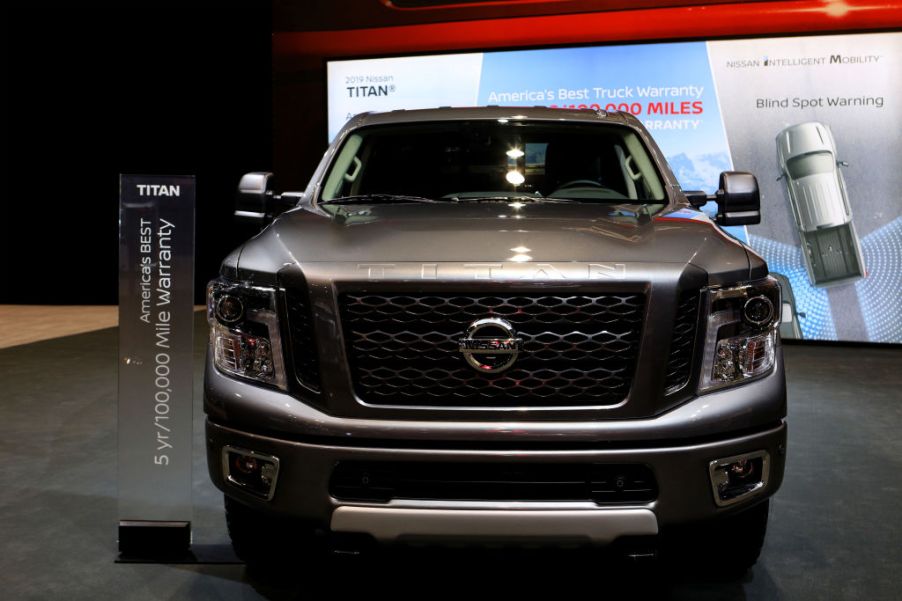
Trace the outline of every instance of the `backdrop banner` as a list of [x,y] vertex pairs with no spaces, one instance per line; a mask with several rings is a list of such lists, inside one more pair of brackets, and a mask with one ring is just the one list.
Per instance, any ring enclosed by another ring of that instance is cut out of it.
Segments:
[[190,544],[190,525],[192,517],[193,317],[195,176],[120,175],[118,456],[119,460],[119,551],[125,556],[149,556],[185,552]]

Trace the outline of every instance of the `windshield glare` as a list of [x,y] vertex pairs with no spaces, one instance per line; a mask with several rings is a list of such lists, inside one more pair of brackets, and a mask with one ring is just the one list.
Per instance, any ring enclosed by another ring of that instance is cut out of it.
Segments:
[[458,201],[482,199],[541,198],[619,204],[664,202],[665,194],[661,176],[638,135],[630,128],[605,124],[501,121],[459,121],[366,127],[356,131],[346,139],[325,177],[321,200],[326,201],[370,195],[399,195]]

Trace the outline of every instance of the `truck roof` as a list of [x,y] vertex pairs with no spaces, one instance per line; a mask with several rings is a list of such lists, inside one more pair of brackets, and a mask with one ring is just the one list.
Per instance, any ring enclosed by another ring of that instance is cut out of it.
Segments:
[[385,112],[374,112],[362,113],[353,119],[355,126],[436,121],[492,119],[527,120],[546,120],[578,122],[640,123],[634,116],[618,111],[607,111],[591,109],[566,109],[543,107],[512,107],[489,106],[485,107],[444,107],[408,110],[402,109]]

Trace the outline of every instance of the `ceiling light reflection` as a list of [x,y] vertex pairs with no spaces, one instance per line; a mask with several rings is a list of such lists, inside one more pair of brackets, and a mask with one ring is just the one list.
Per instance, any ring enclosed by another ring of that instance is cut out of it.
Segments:
[[519,185],[521,184],[526,180],[523,174],[516,170],[511,170],[507,172],[505,177],[508,182],[513,185]]
[[852,8],[847,3],[842,0],[828,0],[826,4],[825,11],[828,16],[838,18],[844,17]]

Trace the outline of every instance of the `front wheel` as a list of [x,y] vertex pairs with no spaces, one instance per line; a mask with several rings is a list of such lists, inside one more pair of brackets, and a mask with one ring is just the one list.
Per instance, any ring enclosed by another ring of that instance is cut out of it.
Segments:
[[760,555],[765,538],[769,512],[769,499],[740,513],[700,525],[684,526],[662,534],[662,559],[669,565],[683,571],[693,572],[702,577],[717,580],[728,580],[740,578],[755,564]]

